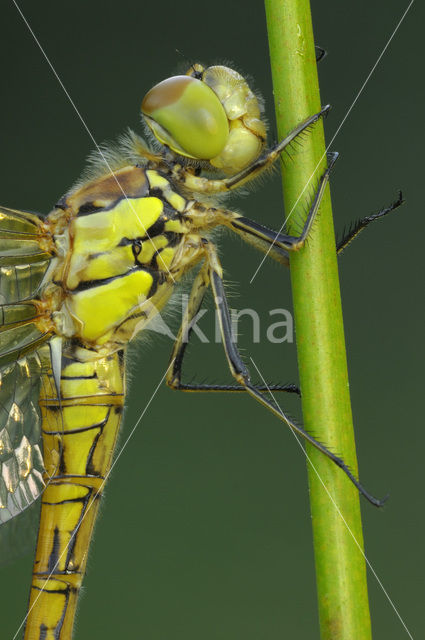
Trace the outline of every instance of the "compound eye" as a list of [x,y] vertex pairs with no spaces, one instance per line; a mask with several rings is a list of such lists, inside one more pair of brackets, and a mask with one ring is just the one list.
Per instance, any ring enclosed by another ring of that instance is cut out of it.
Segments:
[[152,88],[143,99],[141,109],[147,123],[158,140],[171,148],[175,152],[188,157],[201,160],[208,160],[220,154],[227,142],[229,131],[228,120],[224,109],[219,99],[212,89],[198,79],[188,76],[175,76],[161,82]]

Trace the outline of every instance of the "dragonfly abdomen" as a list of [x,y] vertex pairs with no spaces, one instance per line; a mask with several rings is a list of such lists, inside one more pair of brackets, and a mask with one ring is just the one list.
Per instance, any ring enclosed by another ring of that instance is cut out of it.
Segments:
[[124,368],[122,351],[103,358],[84,359],[80,356],[90,357],[91,352],[81,349],[70,358],[64,357],[61,379],[61,399],[52,398],[42,392],[40,402],[43,420],[42,424],[44,451],[59,451],[58,458],[46,456],[46,467],[50,480],[43,494],[39,534],[35,559],[25,640],[69,640],[71,636],[78,595],[85,570],[88,552],[103,486],[109,471],[121,421],[124,399]]

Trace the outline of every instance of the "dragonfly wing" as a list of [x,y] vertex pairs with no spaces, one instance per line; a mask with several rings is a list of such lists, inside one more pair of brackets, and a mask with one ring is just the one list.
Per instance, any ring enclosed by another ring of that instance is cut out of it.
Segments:
[[23,511],[39,496],[45,486],[43,455],[41,440],[41,414],[38,402],[41,384],[48,384],[52,386],[51,392],[54,398],[56,394],[54,382],[49,373],[51,369],[48,341],[51,336],[40,331],[35,323],[39,311],[31,299],[36,295],[52,256],[42,248],[46,241],[42,225],[42,219],[32,214],[0,207],[0,523],[5,522]]
[[4,207],[0,207],[0,265],[25,265],[48,262],[52,255],[45,248],[47,245],[45,241],[48,236],[43,227],[43,219],[34,214]]
[[21,512],[39,496],[44,487],[44,468],[41,441],[41,417],[38,403],[45,356],[40,349],[21,358],[1,368],[0,392],[0,522],[4,522]]

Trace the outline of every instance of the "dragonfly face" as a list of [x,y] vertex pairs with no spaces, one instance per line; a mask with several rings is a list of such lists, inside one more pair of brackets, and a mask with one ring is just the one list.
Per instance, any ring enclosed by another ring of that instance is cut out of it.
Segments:
[[244,78],[234,70],[223,66],[213,66],[205,68],[195,63],[184,76],[174,76],[158,84],[147,93],[142,103],[142,114],[157,139],[176,153],[192,160],[203,161],[211,167],[219,169],[229,175],[235,174],[255,160],[264,148],[266,137],[266,129],[262,120],[260,103]]

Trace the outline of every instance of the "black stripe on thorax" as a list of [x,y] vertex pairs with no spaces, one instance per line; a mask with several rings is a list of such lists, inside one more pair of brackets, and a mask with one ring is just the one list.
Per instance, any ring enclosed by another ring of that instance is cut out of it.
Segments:
[[106,285],[118,279],[126,277],[131,274],[138,271],[145,271],[149,273],[154,279],[154,280],[158,277],[158,273],[154,270],[145,265],[137,264],[124,273],[109,277],[92,280],[84,281],[80,282],[76,288],[71,290],[73,294],[81,292],[92,288],[101,286]]
[[[166,237],[167,241],[167,246],[173,247],[177,245],[181,239],[184,234],[174,231],[167,231],[151,233],[151,229],[149,229],[149,238],[146,234],[144,237],[140,236],[133,238],[123,237],[116,246],[126,246],[137,245],[141,246],[142,243],[151,240],[160,236]],[[111,251],[104,251],[106,252],[101,252],[90,254],[89,258],[93,259],[110,252]]]
[[73,376],[61,375],[61,380],[85,380],[94,379],[98,378],[97,373],[93,373],[93,374],[85,376],[83,375]]

